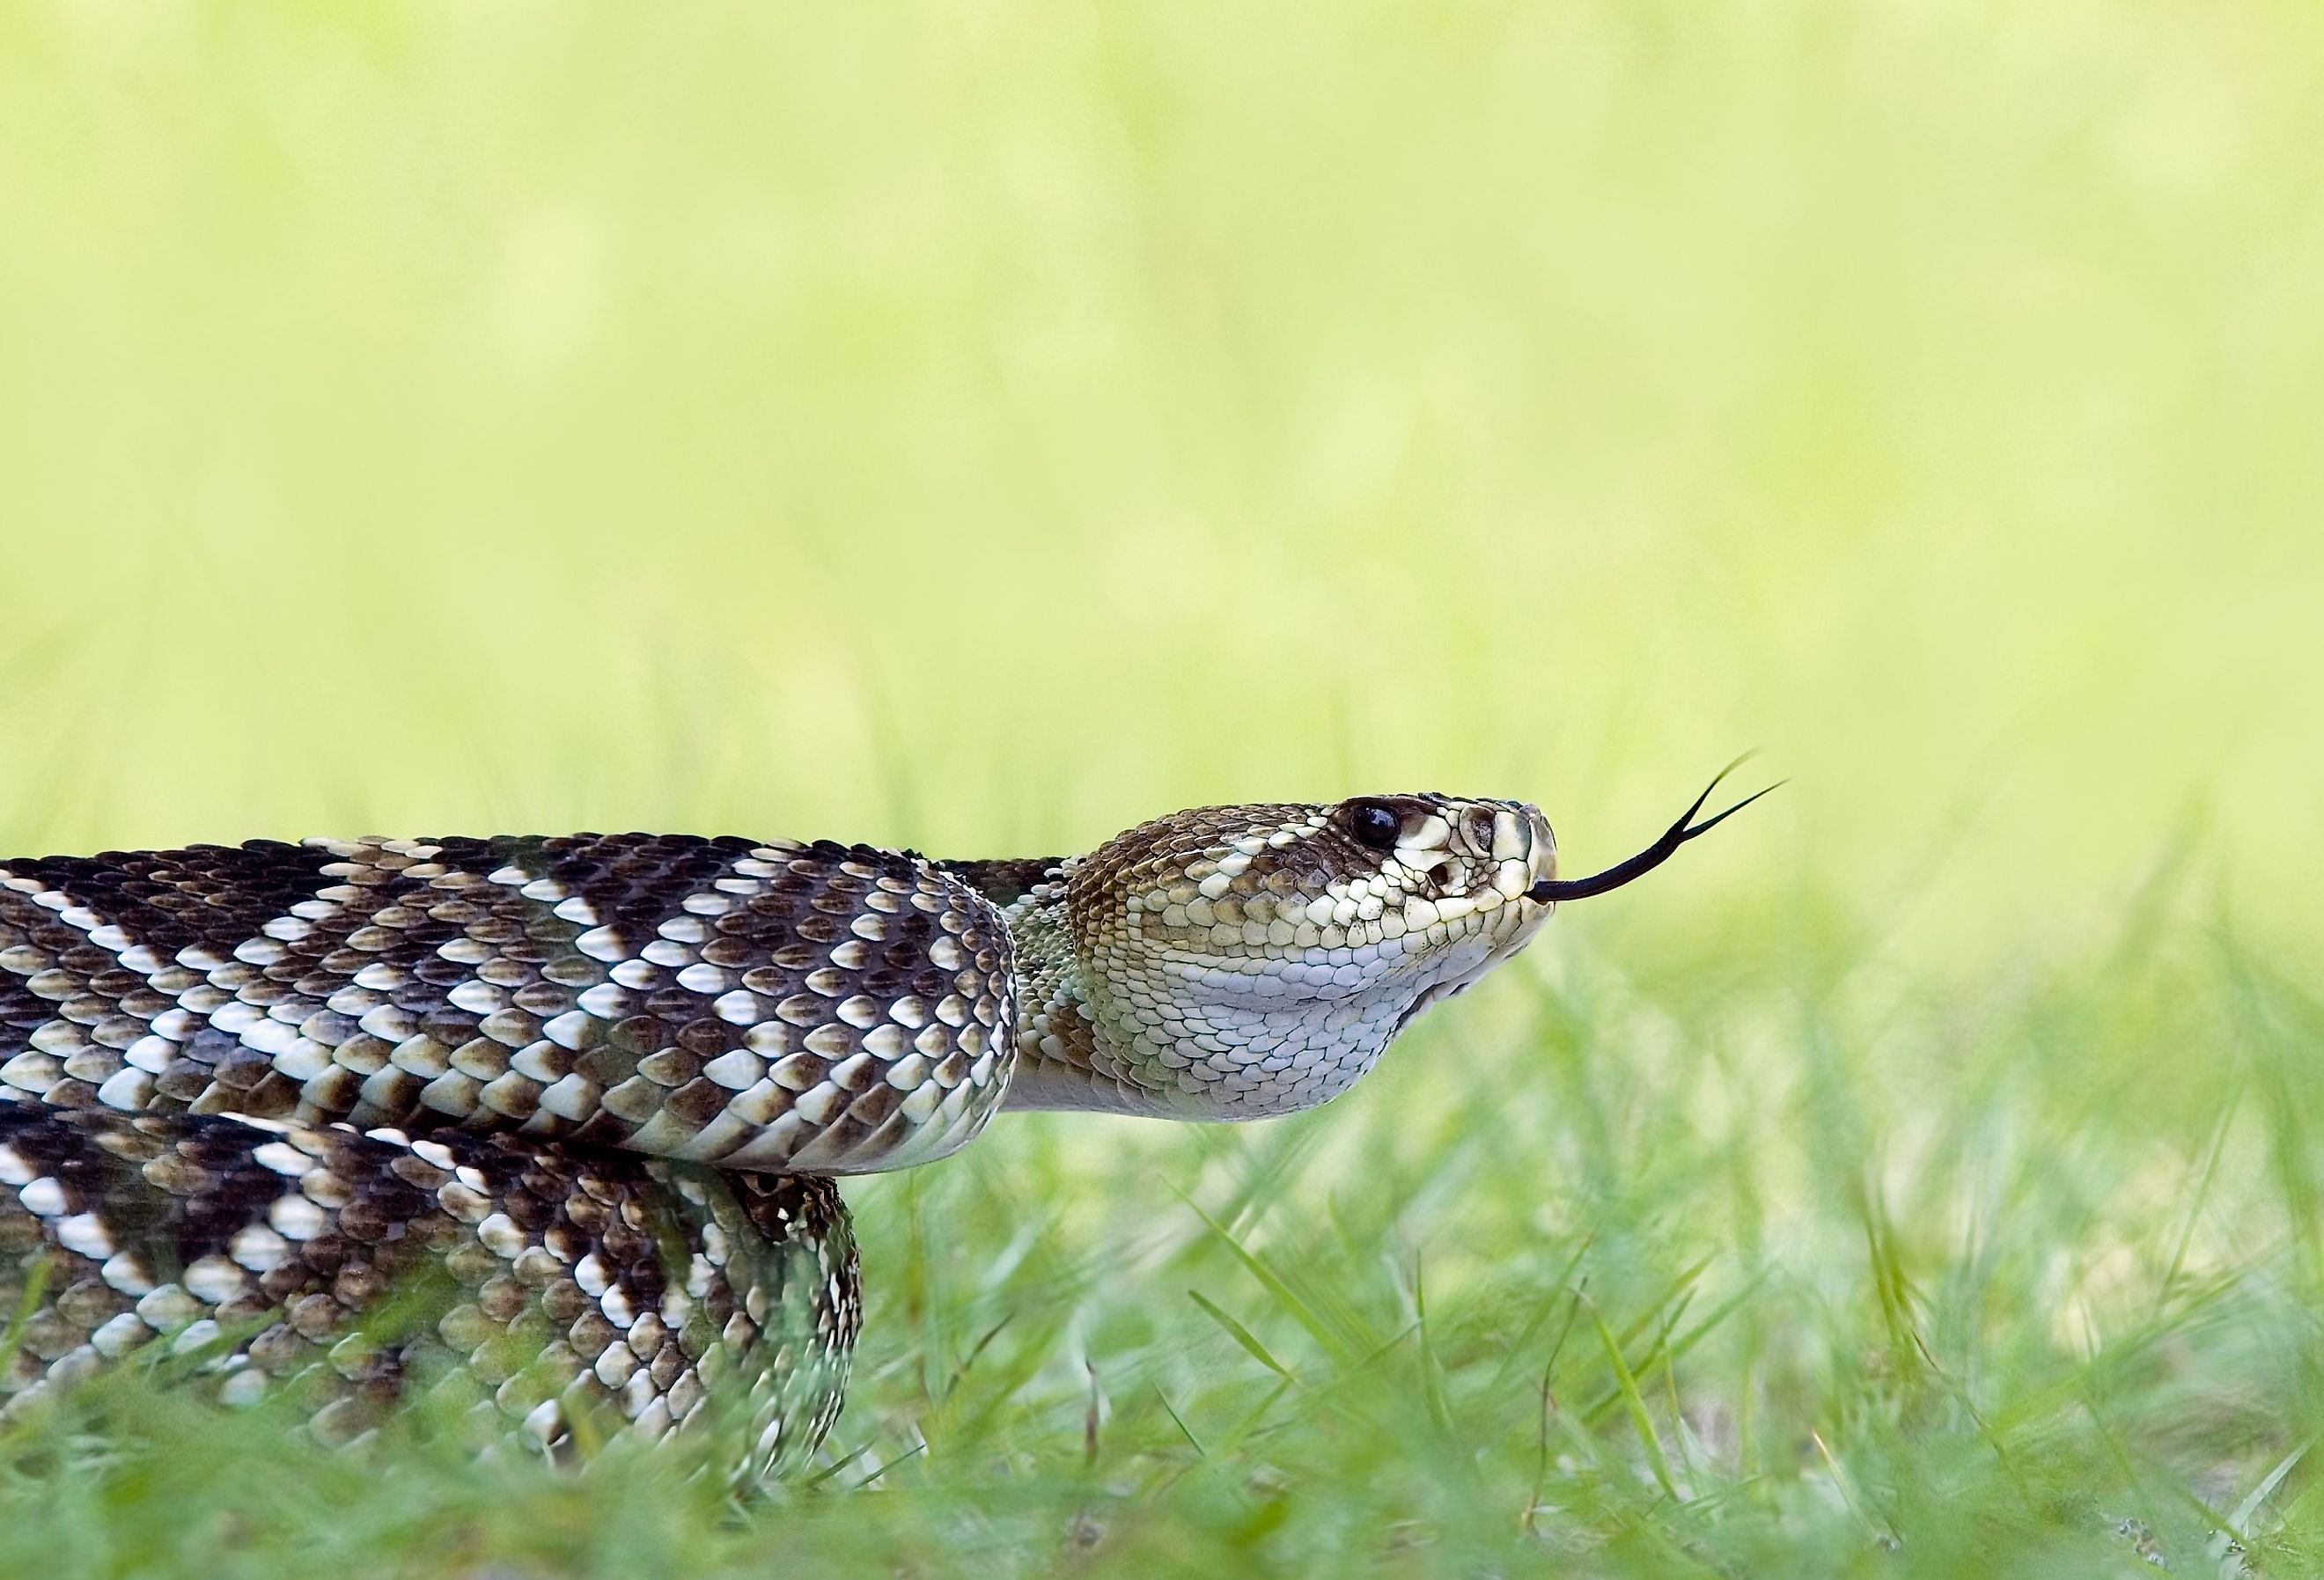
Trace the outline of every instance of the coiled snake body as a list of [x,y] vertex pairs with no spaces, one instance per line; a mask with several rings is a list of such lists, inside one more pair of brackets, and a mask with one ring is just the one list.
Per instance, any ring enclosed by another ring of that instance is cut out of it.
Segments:
[[[954,863],[864,846],[669,836],[320,841],[0,861],[0,1391],[10,1412],[129,1354],[177,1355],[231,1401],[290,1392],[326,1438],[355,1437],[415,1385],[470,1390],[479,1412],[552,1449],[609,1428],[652,1437],[730,1400],[747,1401],[762,1469],[809,1452],[835,1414],[861,1312],[856,1253],[832,1176],[925,1163],[969,1141],[1004,1104],[1237,1120],[1296,1111],[1345,1091],[1409,1019],[1513,954],[1580,884],[1558,884],[1549,826],[1530,805],[1430,795],[1193,810],[1138,827],[1081,858]],[[423,1274],[428,1298],[388,1300]]]

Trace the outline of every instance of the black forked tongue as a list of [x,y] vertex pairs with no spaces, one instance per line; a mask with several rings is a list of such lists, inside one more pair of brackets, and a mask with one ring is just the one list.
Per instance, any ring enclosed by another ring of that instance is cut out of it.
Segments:
[[1784,782],[1779,781],[1698,824],[1692,821],[1720,782],[1752,754],[1747,753],[1723,768],[1689,808],[1652,845],[1618,864],[1590,876],[1572,881],[1545,879],[1527,890],[1526,897],[1539,903],[1591,898],[1620,887],[1646,873],[1668,860],[1684,843],[1704,834]]

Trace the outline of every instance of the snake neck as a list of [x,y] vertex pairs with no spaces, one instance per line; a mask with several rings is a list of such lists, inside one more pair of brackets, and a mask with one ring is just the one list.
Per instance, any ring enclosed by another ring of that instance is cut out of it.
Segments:
[[1011,938],[1017,1003],[1015,1057],[1003,1106],[1011,1110],[1063,1109],[1157,1115],[1171,1110],[1167,1095],[1152,1079],[1140,1080],[1136,1065],[1108,1049],[1098,1024],[1083,963],[1076,954],[1067,906],[1067,882],[1084,857],[1010,861],[961,861],[942,864],[998,905]]
[[1007,1108],[1093,1111],[1167,1116],[1176,1110],[1167,1092],[1148,1075],[1141,1078],[1141,1062],[1111,1047],[1101,1030],[1084,965],[1074,950],[1061,882],[1028,896],[1003,910],[1015,945],[1019,1009],[1015,1066],[1002,1106]]

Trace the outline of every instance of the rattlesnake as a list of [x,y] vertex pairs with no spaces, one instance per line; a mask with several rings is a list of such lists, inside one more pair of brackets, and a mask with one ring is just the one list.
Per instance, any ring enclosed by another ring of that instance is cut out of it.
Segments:
[[1532,805],[1431,794],[1194,809],[1138,826],[1082,857],[952,862],[868,846],[667,836],[322,840],[0,862],[0,1392],[11,1414],[124,1356],[169,1356],[235,1403],[282,1397],[327,1441],[364,1434],[389,1403],[420,1388],[467,1399],[491,1429],[553,1451],[610,1431],[650,1437],[721,1407],[746,1411],[760,1471],[809,1453],[836,1413],[862,1308],[855,1248],[832,1177],[926,1163],[965,1144],[1005,1105],[1241,1121],[1296,1111],[1346,1091],[1417,1012],[1470,985],[1530,940],[1557,902],[1627,882],[1720,819],[1692,823],[1703,797],[1648,851],[1593,878],[1561,883],[1550,826]]

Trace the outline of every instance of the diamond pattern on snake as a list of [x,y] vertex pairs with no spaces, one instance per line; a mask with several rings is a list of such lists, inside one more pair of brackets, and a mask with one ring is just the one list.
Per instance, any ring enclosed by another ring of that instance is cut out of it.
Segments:
[[17,1412],[130,1354],[169,1354],[229,1404],[287,1395],[322,1440],[358,1439],[415,1388],[462,1387],[506,1437],[552,1453],[609,1431],[653,1437],[729,1409],[747,1415],[753,1470],[777,1473],[812,1452],[838,1412],[862,1310],[857,1256],[835,1176],[923,1165],[969,1143],[1002,1108],[1083,1109],[1189,1120],[1259,1120],[1328,1102],[1363,1076],[1403,1026],[1522,949],[1559,903],[1626,882],[1719,820],[1682,818],[1652,848],[1594,878],[1559,881],[1551,827],[1530,804],[1429,794],[1193,809],[1139,825],[1079,857],[952,862],[862,845],[669,836],[318,840],[0,861],[0,1310],[25,1312],[0,1371],[0,1415]]

